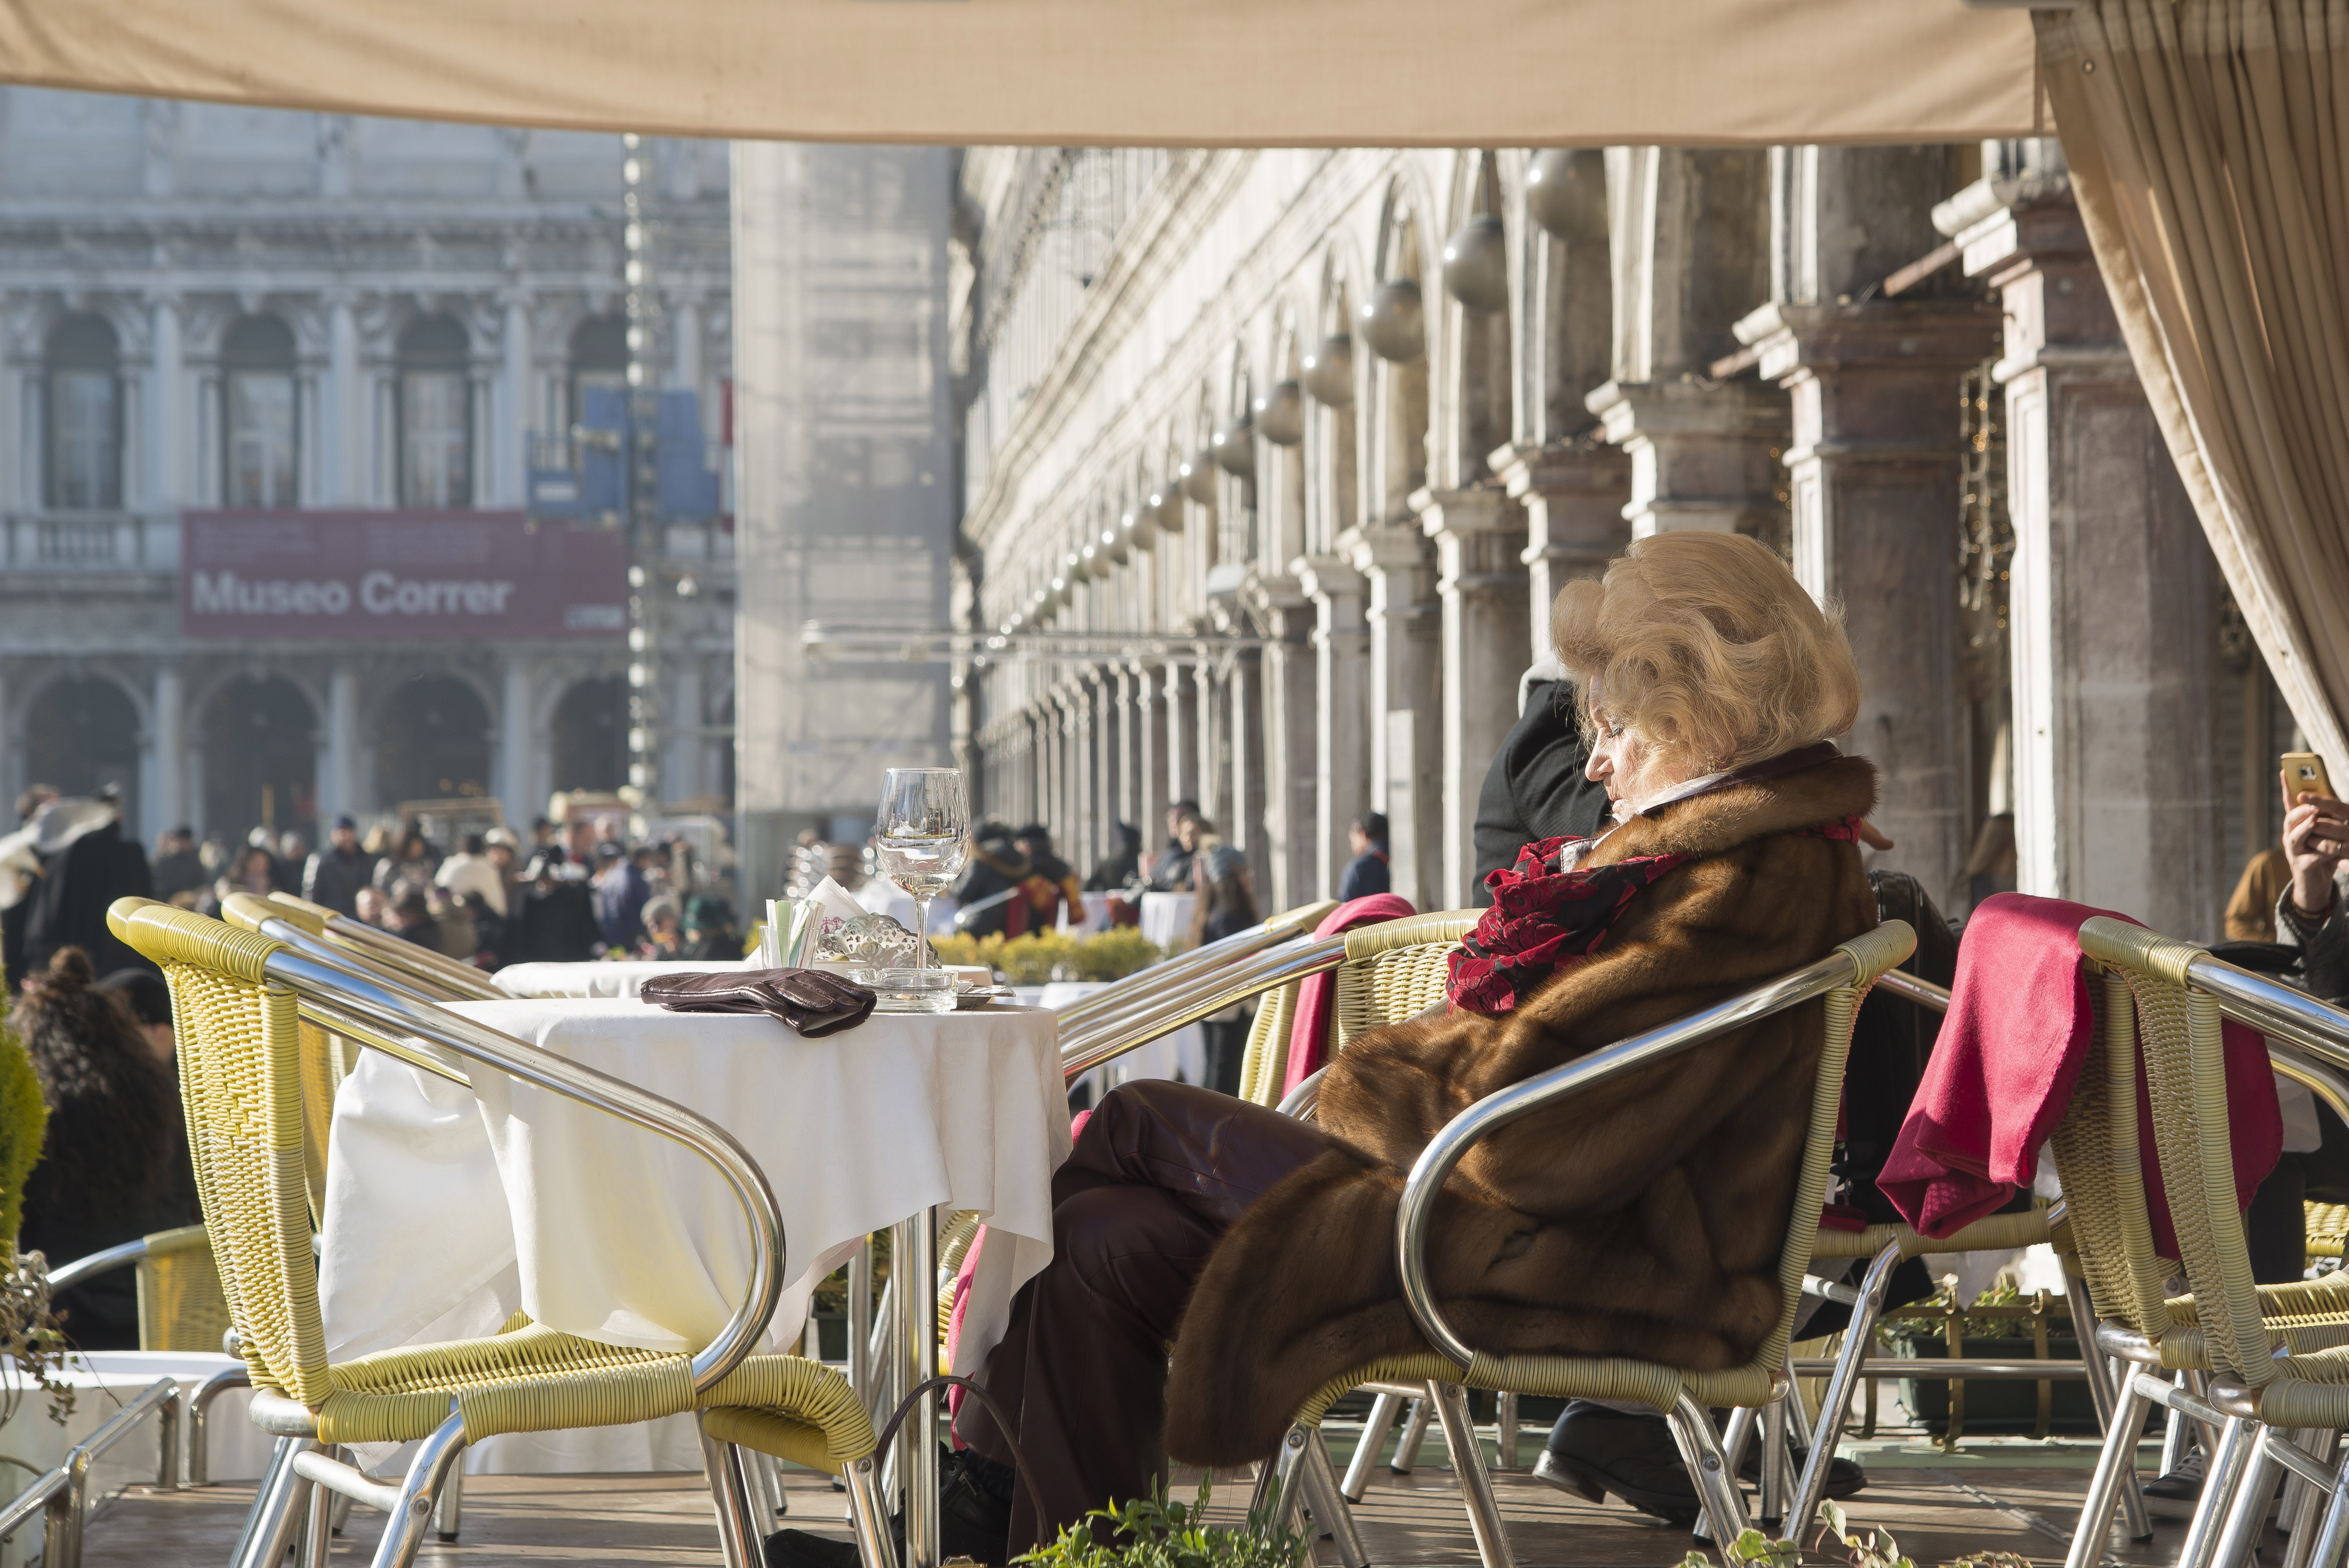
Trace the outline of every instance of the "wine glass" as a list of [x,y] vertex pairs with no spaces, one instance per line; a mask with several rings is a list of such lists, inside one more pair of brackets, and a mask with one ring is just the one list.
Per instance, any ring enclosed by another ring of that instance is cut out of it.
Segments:
[[876,821],[876,857],[881,872],[916,902],[916,970],[929,969],[930,954],[926,937],[929,903],[954,883],[968,860],[969,816],[966,783],[959,770],[948,769],[888,769]]

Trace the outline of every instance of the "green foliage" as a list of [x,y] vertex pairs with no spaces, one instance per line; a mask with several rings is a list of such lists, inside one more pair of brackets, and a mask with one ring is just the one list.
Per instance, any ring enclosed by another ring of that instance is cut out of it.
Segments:
[[[1300,1568],[1309,1561],[1311,1537],[1304,1532],[1276,1528],[1272,1514],[1253,1512],[1240,1528],[1210,1527],[1202,1522],[1212,1489],[1204,1477],[1195,1501],[1188,1505],[1168,1501],[1162,1484],[1149,1499],[1138,1499],[1097,1511],[1064,1530],[1057,1540],[1014,1561],[1044,1568]],[[1116,1538],[1106,1544],[1094,1534],[1095,1520],[1109,1522]]]
[[0,1237],[12,1253],[21,1229],[25,1180],[38,1161],[43,1147],[47,1112],[37,1076],[24,1046],[4,1017],[0,1017]]
[[[1825,1522],[1816,1543],[1824,1549],[1832,1541],[1851,1568],[1917,1568],[1912,1560],[1901,1553],[1890,1533],[1871,1532],[1865,1539],[1850,1532],[1847,1516],[1833,1500],[1821,1502],[1819,1511]],[[1787,1539],[1771,1540],[1759,1530],[1748,1528],[1722,1553],[1724,1568],[1800,1568],[1802,1552],[1796,1542]],[[1960,1557],[1944,1568],[2034,1568],[2029,1557],[2010,1552],[1986,1551]],[[1679,1568],[1716,1568],[1712,1560],[1701,1552],[1690,1552]]]
[[1086,937],[1071,937],[1051,930],[1008,939],[999,934],[979,938],[961,934],[933,938],[930,944],[943,965],[986,965],[1006,984],[1040,986],[1058,977],[1105,982],[1121,979],[1157,962],[1161,951],[1134,927],[1120,926]]

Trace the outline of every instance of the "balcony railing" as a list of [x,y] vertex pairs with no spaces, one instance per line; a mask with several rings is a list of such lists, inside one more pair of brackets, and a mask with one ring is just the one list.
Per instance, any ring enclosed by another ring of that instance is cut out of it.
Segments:
[[7,570],[67,573],[123,571],[175,571],[179,562],[179,525],[176,516],[93,512],[57,512],[13,515],[0,521],[0,566]]

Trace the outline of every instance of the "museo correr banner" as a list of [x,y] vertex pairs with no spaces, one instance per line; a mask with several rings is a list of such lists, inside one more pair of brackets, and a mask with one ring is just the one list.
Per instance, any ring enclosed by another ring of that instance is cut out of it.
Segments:
[[180,581],[182,633],[190,638],[359,641],[617,636],[626,630],[626,543],[615,530],[531,518],[518,512],[214,512],[183,513]]

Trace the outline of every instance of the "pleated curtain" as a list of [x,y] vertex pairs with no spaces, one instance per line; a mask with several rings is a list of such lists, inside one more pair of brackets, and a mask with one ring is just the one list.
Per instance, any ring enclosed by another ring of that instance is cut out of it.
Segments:
[[2042,65],[2082,215],[2137,368],[2229,585],[2308,741],[2338,770],[2349,767],[2343,719],[2349,712],[2349,0],[2092,0],[2075,11],[2037,13]]

